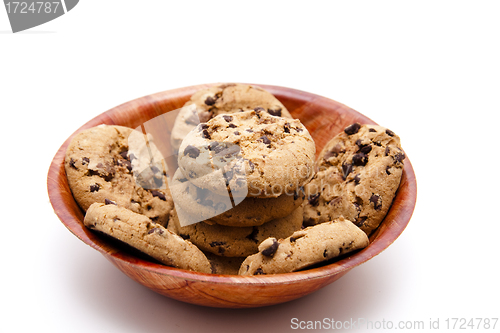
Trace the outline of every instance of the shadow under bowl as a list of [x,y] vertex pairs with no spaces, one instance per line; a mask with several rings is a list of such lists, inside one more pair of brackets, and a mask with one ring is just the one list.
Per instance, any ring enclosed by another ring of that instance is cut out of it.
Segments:
[[[102,124],[117,125],[135,128],[151,119],[180,108],[187,102],[193,93],[213,84],[205,84],[171,90],[150,95],[125,103],[99,115],[85,124],[67,139],[57,152],[50,166],[47,181],[49,197],[55,213],[66,227],[81,240],[104,255],[113,264],[132,279],[158,293],[184,302],[213,307],[238,308],[258,307],[282,303],[305,296],[335,281],[357,266],[367,261],[383,251],[398,238],[409,222],[415,206],[417,189],[415,175],[409,158],[405,158],[403,175],[397,194],[387,215],[379,227],[370,237],[370,246],[340,259],[311,269],[285,274],[250,276],[224,275],[198,273],[161,265],[120,246],[89,230],[83,224],[84,214],[75,201],[67,182],[64,166],[65,152],[73,136],[82,130]],[[352,123],[375,124],[372,120],[344,105],[333,100],[313,94],[289,88],[265,85],[259,85],[273,94],[281,101],[294,117],[299,119],[308,129],[316,143],[318,153],[330,139]]]

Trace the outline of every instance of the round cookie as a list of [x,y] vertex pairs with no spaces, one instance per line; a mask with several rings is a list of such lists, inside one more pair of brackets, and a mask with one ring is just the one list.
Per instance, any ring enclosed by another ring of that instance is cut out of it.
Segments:
[[400,138],[393,132],[383,127],[372,125],[362,125],[356,123],[349,126],[341,133],[328,142],[320,154],[316,163],[317,173],[305,189],[307,199],[304,203],[304,225],[312,225],[331,220],[341,216],[352,221],[369,235],[382,221],[390,207],[402,177],[404,154],[400,146]]
[[94,203],[89,208],[86,213],[84,220],[84,225],[90,229],[102,232],[131,246],[152,257],[166,265],[198,272],[211,273],[211,264],[203,253],[197,247],[160,225],[155,223],[144,215],[135,213],[125,208],[110,204]]
[[182,227],[180,226],[177,214],[183,214],[183,210],[175,209],[173,212],[169,229],[198,246],[201,250],[222,256],[233,257],[244,257],[258,252],[258,244],[268,237],[284,238],[301,229],[302,225],[302,217],[303,211],[301,206],[288,216],[270,221],[260,226],[248,227],[230,227],[202,222]]
[[250,275],[273,274],[293,272],[307,267],[339,256],[367,246],[369,242],[367,235],[351,222],[342,218],[340,218],[335,221],[327,222],[298,231],[294,232],[289,238],[278,240],[275,238],[269,238],[262,242],[259,248],[259,252],[246,258],[243,262],[239,271],[239,275]]
[[[143,134],[126,127],[107,125],[101,125],[86,130],[77,134],[72,140],[66,151],[65,162],[65,169],[69,186],[77,203],[85,211],[95,202],[113,202],[120,206],[145,215],[154,221],[167,226],[170,212],[173,208],[173,202],[167,184],[167,178],[158,153],[151,141],[149,143],[150,149],[147,149]],[[154,151],[153,156],[149,155],[148,151]]]
[[210,87],[196,92],[186,104],[181,109],[176,119],[172,130],[171,139],[172,146],[174,150],[178,150],[182,141],[189,132],[200,123],[206,122],[216,116],[223,113],[228,114],[238,112],[244,110],[252,110],[259,107],[273,115],[292,118],[285,106],[270,93],[259,87],[250,85],[238,84],[221,84],[221,85]]
[[301,205],[305,196],[303,192],[297,192],[292,195],[283,194],[276,198],[264,198],[246,197],[239,203],[235,202],[233,197],[234,207],[229,195],[223,196],[214,193],[208,190],[194,186],[182,173],[178,168],[173,177],[169,182],[169,187],[175,204],[187,213],[185,215],[189,221],[180,221],[181,225],[186,225],[210,219],[211,221],[221,225],[240,227],[261,225],[272,220],[290,215],[293,211]]
[[179,150],[178,161],[179,167],[186,178],[198,187],[206,189],[224,196],[229,189],[233,197],[252,196],[264,198],[277,197],[284,193],[291,195],[311,179],[313,171],[315,151],[315,143],[307,130],[298,120],[276,117],[257,109],[253,111],[246,111],[229,115],[220,115],[213,118],[206,123],[198,125],[183,141]]

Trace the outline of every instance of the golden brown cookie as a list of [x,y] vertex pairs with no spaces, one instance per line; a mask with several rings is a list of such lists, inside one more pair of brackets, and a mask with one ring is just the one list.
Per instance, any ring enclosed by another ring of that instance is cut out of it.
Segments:
[[340,217],[337,221],[323,223],[297,231],[289,237],[285,239],[268,238],[259,245],[259,252],[246,258],[242,264],[239,271],[239,275],[250,275],[273,274],[293,272],[353,251],[367,246],[369,242],[367,235],[351,222]]
[[94,203],[88,208],[84,221],[84,225],[92,230],[96,230],[121,241],[135,248],[161,262],[166,265],[193,271],[208,273],[212,272],[210,263],[204,254],[197,247],[160,225],[155,223],[144,215],[135,213],[125,208],[110,204]]
[[172,146],[174,150],[178,150],[182,141],[189,132],[200,123],[203,123],[220,114],[229,114],[245,110],[252,110],[258,107],[263,109],[273,115],[288,118],[292,118],[290,114],[283,104],[270,93],[263,89],[257,86],[240,84],[222,84],[197,91],[183,107],[180,111],[176,119],[172,130],[171,139]]
[[220,195],[227,195],[229,190],[233,197],[253,196],[262,198],[277,197],[285,193],[291,195],[312,178],[315,154],[316,150],[314,141],[307,130],[299,120],[276,117],[262,111],[245,111],[229,115],[220,115],[213,118],[206,123],[201,124],[186,137],[180,146],[178,158],[179,167],[184,175],[197,187],[209,190]]
[[156,149],[152,150],[157,153],[152,155],[148,154],[154,147],[152,140],[148,148],[144,140],[144,135],[126,127],[106,125],[102,125],[86,130],[77,134],[72,140],[66,151],[65,162],[65,168],[69,186],[75,199],[81,208],[86,211],[91,204],[97,202],[103,203],[112,202],[120,206],[145,215],[160,224],[167,225],[170,212],[173,208],[173,202],[167,184],[167,180],[161,157]]
[[311,225],[335,219],[341,216],[352,221],[369,235],[381,222],[389,210],[398,187],[402,176],[405,155],[401,148],[399,137],[393,132],[383,127],[372,125],[361,125],[356,123],[349,126],[341,133],[328,142],[320,154],[316,163],[318,171],[310,183],[305,186],[306,198],[304,205],[304,225]]

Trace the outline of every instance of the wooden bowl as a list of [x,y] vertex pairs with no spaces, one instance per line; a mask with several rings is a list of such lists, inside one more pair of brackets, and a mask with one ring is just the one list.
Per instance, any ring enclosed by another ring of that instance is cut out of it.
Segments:
[[[57,216],[70,231],[81,240],[103,254],[107,259],[132,279],[158,293],[184,302],[213,307],[239,308],[264,306],[285,302],[302,297],[323,287],[338,279],[353,268],[365,262],[383,251],[401,234],[409,222],[416,202],[416,181],[413,169],[408,156],[404,162],[404,171],[400,186],[392,206],[383,222],[371,236],[369,246],[337,261],[318,267],[293,273],[245,277],[241,276],[208,274],[193,272],[161,265],[136,255],[128,249],[111,242],[84,227],[83,222],[84,214],[75,201],[68,186],[64,168],[64,158],[66,149],[74,135],[83,130],[100,124],[119,125],[135,128],[147,121],[160,115],[182,107],[194,92],[211,85],[206,84],[162,92],[147,96],[125,103],[99,115],[84,125],[65,141],[56,154],[50,166],[47,181],[50,200]],[[284,87],[259,85],[275,95],[288,109],[294,117],[299,119],[308,129],[315,140],[318,153],[330,139],[350,124],[355,122],[370,124],[375,124],[372,120],[340,103],[317,95]]]

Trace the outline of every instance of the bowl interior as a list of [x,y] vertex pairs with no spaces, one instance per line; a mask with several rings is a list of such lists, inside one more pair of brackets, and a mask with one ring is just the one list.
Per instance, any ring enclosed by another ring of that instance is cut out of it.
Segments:
[[[155,134],[155,143],[168,140],[173,122],[177,113],[173,110],[180,109],[195,91],[211,85],[207,84],[182,88],[146,96],[123,104],[101,114],[84,125],[65,141],[56,154],[49,169],[47,183],[50,200],[55,212],[66,227],[76,236],[84,242],[100,252],[114,264],[134,279],[162,294],[193,303],[212,306],[229,306],[224,302],[185,297],[182,291],[174,295],[169,292],[167,280],[180,279],[208,284],[212,288],[238,286],[241,293],[249,293],[248,289],[239,287],[256,288],[316,280],[316,287],[304,290],[302,295],[296,294],[282,300],[267,298],[259,303],[258,300],[247,306],[257,306],[273,304],[299,297],[313,291],[343,275],[349,270],[377,255],[390,245],[402,232],[410,220],[416,201],[416,180],[409,158],[405,159],[403,177],[398,191],[390,210],[380,226],[370,237],[370,245],[366,248],[334,262],[307,270],[292,273],[249,277],[197,273],[160,265],[90,231],[83,226],[84,215],[74,199],[69,188],[64,168],[64,157],[66,149],[73,136],[80,131],[100,124],[117,125],[136,128],[154,118],[163,120],[163,122],[154,121],[158,129],[147,128]],[[284,104],[294,117],[299,119],[308,129],[316,142],[317,154],[332,137],[354,122],[365,124],[376,124],[372,120],[340,103],[314,94],[283,87],[259,85],[272,93]],[[152,284],[143,277],[150,273],[151,279],[164,280],[160,283]],[[169,155],[168,147],[158,146],[165,156]],[[166,290],[160,290],[164,284]],[[136,277],[140,271],[141,278]],[[240,307],[235,302],[234,307]]]

